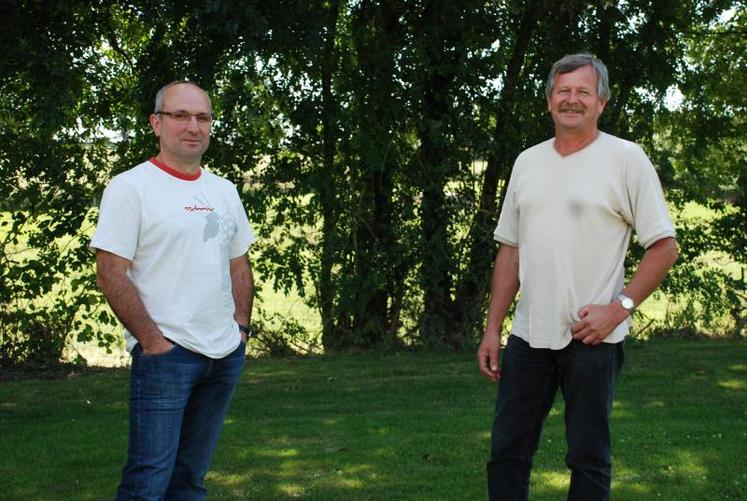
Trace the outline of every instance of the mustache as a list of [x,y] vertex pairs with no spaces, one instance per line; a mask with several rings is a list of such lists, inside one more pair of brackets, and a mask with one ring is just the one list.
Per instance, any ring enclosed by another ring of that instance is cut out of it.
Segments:
[[570,111],[573,112],[584,112],[585,110],[586,109],[580,106],[562,106],[558,108],[560,112]]

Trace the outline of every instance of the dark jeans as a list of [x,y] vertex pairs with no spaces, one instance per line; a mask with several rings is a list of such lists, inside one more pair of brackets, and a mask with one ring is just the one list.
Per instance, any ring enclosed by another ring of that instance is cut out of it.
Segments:
[[174,500],[183,501],[202,500],[205,496],[204,478],[236,385],[245,363],[245,346],[242,342],[237,349],[223,359],[212,359],[190,351],[178,345],[166,353],[157,355],[144,355],[139,344],[132,351],[132,364],[130,382],[130,430],[128,456],[116,500]]
[[504,350],[495,416],[492,431],[491,458],[487,465],[489,500],[528,500],[529,482],[533,456],[538,446],[543,423],[552,405],[559,386],[565,401],[565,418],[567,447],[566,464],[572,472],[568,500],[590,501],[607,500],[610,494],[611,464],[609,421],[613,397],[614,383],[624,360],[623,343],[588,346],[575,340],[562,350],[535,349],[522,339],[511,335]]

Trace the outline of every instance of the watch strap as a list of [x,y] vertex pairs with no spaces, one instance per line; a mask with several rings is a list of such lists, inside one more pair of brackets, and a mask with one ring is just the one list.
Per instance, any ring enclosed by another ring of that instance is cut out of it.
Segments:
[[240,332],[245,334],[247,339],[247,341],[252,337],[253,333],[250,327],[245,325],[239,324],[238,323],[239,330]]

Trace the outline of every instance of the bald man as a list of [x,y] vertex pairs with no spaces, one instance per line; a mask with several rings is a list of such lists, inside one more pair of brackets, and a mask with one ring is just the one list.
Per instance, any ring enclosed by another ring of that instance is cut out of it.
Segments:
[[96,252],[98,285],[125,329],[126,345],[132,356],[130,383],[130,429],[127,459],[116,500],[196,500],[205,498],[204,478],[245,359],[245,346],[251,331],[249,327],[254,282],[246,254],[255,237],[234,184],[201,168],[201,158],[208,147],[212,121],[212,103],[204,90],[192,82],[178,81],[164,86],[157,94],[150,124],[159,142],[158,155],[113,178],[103,194],[97,228],[90,245]]

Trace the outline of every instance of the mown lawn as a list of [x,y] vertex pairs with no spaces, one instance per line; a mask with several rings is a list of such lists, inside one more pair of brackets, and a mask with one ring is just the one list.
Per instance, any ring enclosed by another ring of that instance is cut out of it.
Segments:
[[[209,500],[247,499],[264,500],[297,498],[327,500],[477,500],[485,498],[484,464],[486,460],[495,387],[479,377],[471,354],[407,353],[343,355],[303,359],[250,360],[236,395],[208,478]],[[625,366],[619,383],[613,419],[614,500],[692,500],[747,499],[747,341],[655,340],[644,343],[628,343]],[[120,369],[59,380],[25,380],[0,384],[0,500],[111,500],[124,458],[127,423],[127,371]],[[532,477],[532,500],[564,500],[567,478],[563,460],[564,448],[562,406],[559,401],[549,417]]]

